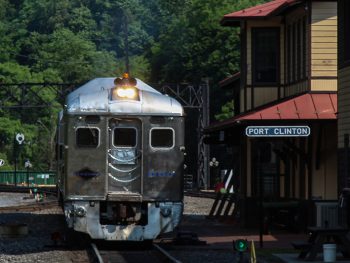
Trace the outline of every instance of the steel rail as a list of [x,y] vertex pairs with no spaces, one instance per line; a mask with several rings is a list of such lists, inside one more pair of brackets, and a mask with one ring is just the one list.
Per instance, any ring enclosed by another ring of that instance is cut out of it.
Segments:
[[[178,260],[172,256],[165,250],[158,245],[157,244],[153,244],[149,251],[153,250],[153,251],[158,253],[161,255],[156,257],[162,257],[158,260],[160,260],[160,262],[181,263],[182,262]],[[93,258],[93,262],[100,263],[105,263],[105,262],[100,252],[101,251],[103,252],[104,250],[99,250],[96,244],[95,243],[91,243],[91,249]],[[111,252],[117,253],[120,251],[114,250],[115,251],[108,250],[110,255],[113,253]],[[110,258],[109,257],[108,262],[113,263],[114,261]],[[140,251],[135,251],[135,253],[139,252]],[[122,254],[123,252],[121,251],[120,253]],[[131,253],[133,252],[129,251],[127,251]],[[165,258],[165,262],[164,260]]]
[[52,201],[47,201],[34,203],[12,206],[0,207],[0,215],[1,213],[18,212],[30,212],[44,210],[50,208],[57,207],[58,205],[57,199]]
[[97,262],[95,263],[104,263],[103,259],[102,258],[96,245],[97,244],[91,243],[92,250],[94,253],[94,255],[97,260]]
[[178,260],[172,256],[165,250],[158,245],[157,244],[153,244],[153,247],[156,249],[170,261],[168,262],[175,263],[180,263],[182,262]]

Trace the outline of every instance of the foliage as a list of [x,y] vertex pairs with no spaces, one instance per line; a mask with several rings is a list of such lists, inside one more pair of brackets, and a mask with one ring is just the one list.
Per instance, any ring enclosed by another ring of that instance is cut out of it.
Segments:
[[234,116],[234,101],[232,100],[224,104],[221,108],[221,112],[219,114],[215,115],[215,119],[219,121],[222,121],[226,119],[230,118]]
[[[239,41],[237,29],[221,26],[219,22],[223,15],[265,1],[259,0],[223,0],[219,2],[215,0],[99,0],[94,1],[82,0],[0,0],[0,76],[0,83],[26,83],[30,82],[73,83],[82,83],[96,77],[121,75],[124,70],[127,45],[132,75],[145,81],[160,82],[198,82],[204,77],[210,77],[215,94],[221,94],[213,97],[213,104],[220,106],[223,95],[217,90],[216,83],[239,69]],[[25,134],[27,144],[23,145],[19,158],[29,158],[36,168],[47,169],[53,167],[52,157],[55,119],[60,108],[55,92],[51,89],[43,89],[39,86],[34,90],[46,101],[53,101],[53,107],[31,110],[8,108],[13,106],[6,98],[6,89],[0,89],[0,157],[10,166],[14,164],[13,145],[13,135],[19,131]],[[223,113],[218,115],[222,119],[231,114],[232,105],[228,104],[223,107]],[[28,96],[29,101],[35,99]]]

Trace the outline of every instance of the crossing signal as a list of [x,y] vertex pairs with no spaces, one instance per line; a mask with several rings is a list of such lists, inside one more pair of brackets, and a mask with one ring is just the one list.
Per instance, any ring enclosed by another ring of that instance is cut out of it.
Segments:
[[247,240],[241,239],[237,239],[239,240],[234,241],[234,246],[235,250],[240,252],[244,252],[246,251],[248,247],[248,243]]

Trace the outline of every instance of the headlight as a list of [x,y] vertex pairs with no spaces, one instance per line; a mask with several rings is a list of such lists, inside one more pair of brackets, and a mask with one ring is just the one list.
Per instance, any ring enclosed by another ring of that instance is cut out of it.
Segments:
[[133,99],[135,98],[137,94],[135,89],[133,88],[117,88],[116,91],[117,95],[122,98],[126,98]]
[[112,100],[133,100],[138,101],[139,99],[139,92],[137,88],[135,87],[129,87],[121,86],[123,87],[118,87],[113,89],[112,92]]
[[79,217],[84,217],[86,215],[86,211],[84,207],[82,207],[78,206],[80,207],[75,207],[75,211],[74,209],[75,214]]

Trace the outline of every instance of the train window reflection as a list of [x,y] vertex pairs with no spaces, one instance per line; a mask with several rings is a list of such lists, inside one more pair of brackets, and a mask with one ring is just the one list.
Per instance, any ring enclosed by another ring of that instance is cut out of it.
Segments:
[[115,128],[114,131],[114,146],[119,147],[135,147],[137,142],[136,129],[134,128]]
[[78,128],[76,131],[76,145],[79,147],[97,147],[99,143],[99,130],[96,128]]
[[169,128],[165,128],[159,129],[161,128],[155,128],[151,129],[151,136],[150,134],[151,140],[150,140],[152,148],[172,148],[174,145],[174,130]]

